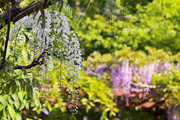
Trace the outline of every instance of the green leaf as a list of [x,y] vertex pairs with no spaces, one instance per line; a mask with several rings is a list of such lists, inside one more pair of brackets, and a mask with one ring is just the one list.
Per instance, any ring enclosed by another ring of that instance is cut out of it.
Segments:
[[45,14],[42,3],[39,1],[39,7],[41,12],[42,20],[42,28],[45,28]]
[[11,98],[10,96],[8,99],[8,101],[12,106],[14,102]]
[[27,62],[28,58],[27,52],[25,48],[22,49],[22,54],[25,60],[26,60]]
[[29,39],[28,35],[24,33],[25,38],[26,42],[26,45],[28,43],[30,39]]
[[14,104],[17,109],[20,107],[20,103],[19,99],[17,95],[13,94],[12,97],[14,100],[15,101]]
[[64,2],[65,1],[61,0],[58,2],[59,12],[61,12],[63,7]]
[[15,115],[16,120],[22,120],[21,113],[16,113],[16,117]]
[[135,106],[135,110],[138,111],[139,109],[139,107],[137,106]]
[[91,106],[89,105],[88,104],[86,110],[87,114],[90,108],[91,110]]
[[39,107],[40,108],[41,108],[41,104],[38,99],[35,99],[34,101],[35,105]]
[[28,93],[29,98],[31,96],[33,96],[33,88],[31,84],[30,79],[26,79],[27,81],[26,89]]
[[[4,43],[5,43],[3,38],[0,38],[1,47],[2,45],[3,47]],[[2,47],[1,50],[2,51],[3,51]]]
[[94,102],[100,102],[100,99],[95,99]]
[[8,95],[3,95],[5,96],[0,96],[0,101],[3,105],[7,105],[8,101],[7,103],[8,97]]
[[14,120],[14,119],[16,115],[16,114],[12,106],[8,104],[8,109],[9,113],[13,120]]
[[73,19],[71,23],[72,28],[75,30],[78,26],[79,20],[77,19]]
[[95,107],[95,104],[93,102],[89,102],[89,104],[93,107]]
[[[19,82],[22,90],[24,90],[25,89],[25,84],[23,83],[25,83],[24,80],[25,79],[18,79]],[[23,88],[24,88],[24,89],[23,89]]]
[[15,81],[13,80],[11,80],[9,84],[8,83],[6,89],[9,94],[10,91],[11,85],[12,87]]
[[110,116],[116,116],[116,113],[112,111],[110,112]]
[[12,88],[12,92],[15,93],[16,91],[16,82],[14,81]]
[[5,106],[2,104],[0,104],[0,111],[2,111],[3,110]]
[[113,108],[113,111],[117,113],[119,110],[118,108]]
[[22,110],[24,107],[25,106],[23,102],[21,102],[21,105],[19,109]]
[[38,80],[36,80],[36,85],[40,90],[41,86]]
[[29,105],[30,101],[26,100],[26,104],[25,107],[28,111],[29,109]]
[[88,102],[87,98],[82,98],[81,102],[82,102],[83,105],[87,105],[87,100]]
[[37,10],[38,8],[38,4],[36,4],[33,10],[35,13],[33,17],[34,20],[36,16],[39,11]]
[[22,70],[24,75],[26,76],[27,75],[26,68],[22,68],[21,70]]
[[28,118],[25,120],[33,120],[35,119]]
[[111,109],[109,108],[107,108],[103,111],[107,112]]
[[23,91],[20,91],[18,94],[19,97],[21,102],[23,101],[24,94]]
[[3,18],[1,16],[0,18],[0,26],[5,26],[5,23]]

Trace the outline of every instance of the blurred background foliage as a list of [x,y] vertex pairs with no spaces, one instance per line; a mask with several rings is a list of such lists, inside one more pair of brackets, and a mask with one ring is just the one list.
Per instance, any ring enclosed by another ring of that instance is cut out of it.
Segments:
[[[107,19],[107,15],[103,12],[105,8],[104,6],[105,0],[103,3],[96,1],[92,2],[90,7],[87,11],[81,23],[80,24],[79,29],[77,33],[81,42],[81,45],[84,50],[84,56],[86,57],[95,50],[104,53],[110,53],[123,48],[125,44],[130,47],[134,50],[145,50],[145,47],[148,46],[154,47],[158,49],[162,49],[167,52],[169,51],[175,54],[180,51],[180,47],[178,43],[180,43],[179,28],[179,12],[180,10],[178,6],[180,1],[178,0],[176,2],[169,0],[156,0],[152,2],[150,1],[133,1],[133,2],[129,0],[127,7],[127,9],[123,20],[121,19],[121,15],[113,15],[113,20],[111,23],[111,19]],[[75,1],[81,5],[79,5],[80,11],[86,11],[82,8],[87,8],[82,5],[86,3],[86,7],[88,2],[88,1],[79,2]],[[137,31],[133,31],[130,29],[147,29],[151,30],[147,32]],[[93,12],[102,4],[102,8],[99,8],[102,12],[97,13]],[[114,28],[115,37],[114,38],[111,36],[112,32],[111,27],[107,26],[113,26]],[[129,32],[123,31],[124,26],[125,27],[129,28]],[[121,14],[122,9],[117,12]],[[92,11],[92,6],[94,8]],[[93,17],[90,16],[93,14]],[[73,6],[76,7],[78,6]],[[80,14],[78,17],[79,18]]]
[[[123,60],[128,59],[130,65],[139,67],[152,63],[157,60],[160,60],[162,64],[168,62],[172,65],[172,69],[167,73],[152,74],[151,83],[153,85],[159,85],[164,88],[156,89],[158,92],[169,98],[165,99],[167,103],[171,103],[171,106],[180,106],[180,70],[177,65],[180,61],[180,6],[180,0],[173,1],[169,0],[117,0],[116,7],[111,9],[109,14],[105,13],[107,0],[92,0],[88,9],[86,9],[90,1],[88,0],[75,0],[73,1],[68,1],[68,5],[72,8],[68,8],[69,16],[71,20],[71,26],[77,34],[83,51],[83,55],[84,59],[81,74],[80,85],[75,87],[80,90],[79,93],[79,114],[74,116],[70,114],[68,106],[68,94],[67,83],[69,80],[64,76],[65,80],[63,88],[59,88],[58,81],[55,75],[59,73],[56,63],[56,60],[53,61],[55,66],[52,72],[46,73],[45,79],[41,79],[40,72],[35,72],[40,68],[36,68],[31,70],[24,70],[16,72],[18,79],[11,78],[11,74],[7,74],[5,71],[0,73],[1,78],[4,80],[0,87],[0,114],[2,120],[6,118],[12,118],[20,120],[24,109],[30,110],[26,118],[33,119],[45,119],[52,120],[56,119],[69,120],[81,120],[87,115],[89,119],[98,120],[105,120],[117,118],[120,111],[122,111],[120,119],[124,120],[128,119],[137,120],[143,119],[154,120],[155,118],[153,111],[141,111],[135,110],[134,112],[118,109],[118,105],[114,100],[114,96],[111,91],[112,87],[111,73],[107,71],[120,64]],[[28,50],[26,46],[22,46],[21,51],[19,51],[19,62],[25,65],[28,54]],[[0,31],[2,35],[0,39],[0,46],[4,46],[6,27]],[[96,73],[101,65],[108,68],[108,69],[99,74]],[[22,77],[37,75],[38,73],[39,77],[33,78],[27,80]],[[132,31],[132,29],[148,29],[151,30],[147,32],[139,31]],[[40,87],[40,85],[48,79],[52,79],[52,83],[45,84]],[[21,3],[21,7],[33,2],[32,0]],[[160,119],[166,119],[168,115],[160,115]],[[42,108],[47,108],[48,113],[46,116]],[[9,90],[5,90],[7,85],[11,86]],[[8,63],[10,68],[15,63]],[[0,52],[1,54],[4,48],[0,47]],[[4,84],[3,82],[8,80],[12,80]],[[32,83],[28,86],[25,88],[28,83]],[[112,9],[116,9],[114,14]],[[34,97],[30,97],[33,93]],[[130,31],[125,31],[125,28]],[[36,88],[38,91],[34,92]],[[127,8],[125,7],[128,2]],[[80,20],[82,16],[82,22]]]

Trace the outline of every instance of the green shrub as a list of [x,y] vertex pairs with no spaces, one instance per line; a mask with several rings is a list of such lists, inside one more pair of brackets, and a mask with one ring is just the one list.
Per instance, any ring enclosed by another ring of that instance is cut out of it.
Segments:
[[[88,17],[82,21],[78,32],[77,32],[81,42],[81,47],[84,48],[84,56],[86,57],[94,51],[98,51],[101,53],[109,53],[124,48],[124,44],[130,47],[134,50],[145,50],[145,47],[148,46],[154,47],[159,49],[163,49],[166,51],[170,51],[174,54],[180,51],[180,37],[179,33],[180,31],[180,22],[179,20],[180,10],[178,6],[180,5],[180,0],[177,0],[175,4],[174,1],[168,0],[155,0],[146,6],[141,6],[138,4],[136,5],[137,11],[134,15],[129,15],[125,16],[125,21],[123,21],[117,17],[113,17],[114,21],[107,20],[105,16],[96,14],[93,18]],[[111,36],[113,31],[115,33],[115,37]],[[138,31],[133,31],[133,29],[138,29]],[[127,29],[123,28],[127,26]],[[128,28],[129,32],[126,31]],[[139,29],[143,29],[142,31]]]

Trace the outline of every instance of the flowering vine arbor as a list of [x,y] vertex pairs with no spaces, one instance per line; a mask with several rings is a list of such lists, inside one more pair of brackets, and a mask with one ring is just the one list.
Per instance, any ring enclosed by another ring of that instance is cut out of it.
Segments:
[[[0,24],[1,34],[1,38],[0,67],[0,79],[1,89],[0,93],[2,94],[1,98],[1,102],[4,106],[2,115],[4,119],[10,116],[12,118],[18,118],[20,114],[14,114],[15,112],[13,106],[15,104],[17,110],[22,110],[23,106],[19,107],[15,103],[5,103],[6,99],[10,99],[6,94],[13,95],[10,93],[14,93],[13,97],[16,103],[17,98],[25,95],[21,90],[26,90],[31,100],[34,94],[33,100],[40,108],[40,101],[36,98],[37,94],[33,91],[33,87],[37,86],[40,88],[47,84],[52,84],[53,86],[57,86],[60,90],[64,83],[63,79],[68,79],[69,81],[68,85],[69,97],[73,99],[70,103],[72,109],[72,113],[76,115],[78,107],[74,103],[78,101],[78,96],[75,94],[79,92],[75,88],[78,84],[78,79],[80,78],[79,71],[81,68],[81,54],[80,45],[75,33],[70,28],[69,23],[70,21],[67,15],[64,14],[70,10],[63,4],[67,4],[67,1],[46,0],[36,1],[29,0],[29,5],[20,8],[19,5],[23,0],[18,1],[16,0],[3,0],[0,4],[1,9],[4,10],[4,13],[0,15],[1,25]],[[25,103],[24,106],[28,107],[30,101],[26,101],[26,105]],[[59,83],[54,83],[52,79],[57,79]],[[56,72],[51,72],[56,68]],[[16,95],[15,92],[20,92]],[[6,112],[10,113],[6,115]],[[8,110],[13,112],[8,112]]]
[[[159,120],[158,115],[168,113],[168,114],[169,120],[175,115],[178,119],[179,113],[179,107],[178,109],[179,99],[179,63],[173,64],[166,60],[164,60],[157,55],[157,58],[150,54],[158,54],[159,51],[153,50],[147,47],[147,50],[150,55],[143,54],[138,51],[134,51],[132,52],[130,48],[126,47],[125,49],[115,51],[112,55],[110,54],[105,54],[101,55],[100,53],[96,52],[92,53],[88,58],[88,60],[83,63],[86,66],[92,66],[84,69],[88,75],[92,74],[103,80],[107,76],[110,80],[112,84],[112,88],[111,90],[114,95],[115,101],[117,104],[117,106],[121,111],[124,106],[131,111],[139,109],[140,110],[148,108],[157,108],[153,113],[157,113],[157,118]],[[104,60],[99,62],[102,64],[97,64],[97,59]],[[170,58],[174,58],[172,60],[176,57],[165,54]],[[168,112],[167,111],[168,108]]]

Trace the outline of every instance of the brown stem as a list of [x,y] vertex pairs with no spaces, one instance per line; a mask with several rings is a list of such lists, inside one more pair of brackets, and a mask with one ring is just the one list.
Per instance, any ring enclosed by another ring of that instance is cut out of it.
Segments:
[[[11,11],[13,11],[13,14],[11,16],[11,21],[15,22],[14,23],[26,16],[29,15],[34,12],[34,8],[37,7],[35,6],[39,4],[39,2],[34,2],[36,3],[32,3],[31,5],[26,6],[22,8],[20,8],[14,7],[16,8],[11,8]],[[51,1],[47,2],[49,0],[41,0],[41,4],[42,4],[44,9],[51,5],[52,5]],[[8,25],[8,18],[6,17],[7,11],[6,12],[0,15],[0,18],[1,16],[4,20],[6,25],[7,23]],[[0,30],[1,29],[5,26],[0,26]],[[38,6],[37,9],[35,11],[39,10],[38,9]]]
[[151,89],[157,88],[161,88],[163,86],[150,85],[145,84],[141,83],[135,83],[131,82],[131,86],[132,85],[140,87],[153,88]]
[[[53,46],[49,45],[48,49],[45,49],[43,53],[42,51],[42,53],[38,58],[34,59],[32,63],[26,66],[22,66],[18,65],[13,67],[13,70],[27,68],[25,69],[29,69],[37,65],[41,65],[44,64],[45,60],[45,53],[46,55],[50,55],[48,52],[48,50]],[[42,59],[40,62],[41,57]]]
[[[46,51],[42,53],[38,58],[34,59],[32,63],[26,66],[22,66],[18,65],[13,67],[13,70],[27,68],[25,69],[29,69],[37,65],[42,65],[45,61],[44,60],[44,56],[47,52]],[[39,60],[42,58],[42,61]]]

